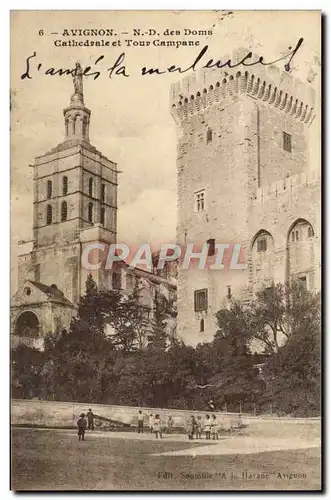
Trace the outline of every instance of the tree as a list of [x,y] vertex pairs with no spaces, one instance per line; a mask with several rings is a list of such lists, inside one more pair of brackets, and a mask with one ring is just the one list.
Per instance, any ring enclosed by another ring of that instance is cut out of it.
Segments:
[[42,393],[43,381],[42,373],[45,360],[45,356],[43,352],[25,345],[19,345],[16,349],[12,349],[11,353],[12,371],[11,369],[12,392],[12,397],[25,398],[39,397]]
[[146,310],[141,306],[139,296],[140,290],[137,282],[132,292],[126,295],[118,296],[116,301],[110,300],[107,306],[107,298],[112,292],[104,292],[103,296],[105,313],[104,321],[113,327],[112,341],[115,347],[126,352],[131,352],[144,347],[146,340],[148,324],[146,318]]
[[168,335],[166,329],[167,328],[165,316],[165,305],[161,295],[156,293],[154,301],[154,307],[152,323],[151,331],[148,336],[148,347],[151,348],[161,350],[165,350],[167,346]]
[[104,300],[91,276],[89,276],[86,283],[86,294],[80,298],[77,317],[72,319],[69,331],[62,331],[60,335],[48,337],[45,342],[45,353],[47,357],[47,363],[45,375],[53,398],[60,399],[101,402],[104,396],[105,384],[109,365],[111,365],[113,345],[105,334],[104,311]]
[[237,339],[241,338],[246,346],[251,346],[255,341],[255,347],[261,349],[263,345],[267,354],[278,352],[280,346],[290,338],[292,334],[300,325],[309,324],[318,313],[320,299],[318,295],[308,291],[299,283],[294,281],[287,284],[274,284],[258,291],[254,300],[248,302],[233,301],[228,309],[222,309],[216,315],[219,327],[215,337],[226,337],[230,331],[235,334]]
[[320,415],[320,365],[321,361],[320,350],[320,329],[315,317],[315,321],[307,325],[298,327],[285,345],[283,345],[275,355],[269,359],[265,366],[264,371],[268,384],[268,390],[265,396],[265,400],[273,402],[277,409],[289,414],[300,416]]
[[[220,380],[215,385],[227,401],[250,400],[263,405],[273,403],[277,408],[289,413],[293,411],[309,414],[319,409],[319,364],[320,298],[319,294],[307,291],[300,283],[292,282],[288,284],[278,284],[260,290],[253,301],[249,304],[242,302],[232,302],[229,309],[223,309],[217,313],[218,329],[213,344],[214,357],[218,356],[223,368],[214,376]],[[251,356],[250,351],[254,347],[260,351],[264,348],[263,377],[259,376],[256,369],[256,356]]]

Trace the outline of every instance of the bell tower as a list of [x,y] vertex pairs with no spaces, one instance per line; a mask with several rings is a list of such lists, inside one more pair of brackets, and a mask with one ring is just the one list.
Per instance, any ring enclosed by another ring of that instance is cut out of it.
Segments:
[[64,120],[64,138],[62,142],[45,154],[35,159],[33,180],[34,186],[33,213],[33,244],[32,251],[22,254],[19,258],[19,287],[28,279],[48,285],[55,284],[73,304],[77,303],[85,284],[86,272],[81,266],[81,254],[85,245],[98,239],[107,244],[116,243],[117,211],[117,165],[108,159],[90,143],[89,134],[91,111],[85,106],[83,87],[83,69],[77,61],[73,77],[74,92],[71,96],[69,106],[63,110]]

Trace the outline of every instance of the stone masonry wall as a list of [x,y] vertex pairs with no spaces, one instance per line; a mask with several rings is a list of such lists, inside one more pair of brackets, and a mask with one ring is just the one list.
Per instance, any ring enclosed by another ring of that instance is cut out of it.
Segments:
[[[307,126],[313,116],[314,93],[299,82],[273,68],[258,68],[259,74],[210,71],[183,81],[181,85],[173,86],[171,92],[171,112],[176,122],[178,135],[177,162],[178,188],[177,200],[178,212],[177,241],[182,245],[188,243],[201,244],[214,237],[217,243],[241,243],[247,270],[220,271],[184,270],[179,265],[178,288],[178,336],[193,344],[211,340],[216,330],[215,312],[229,303],[228,294],[238,298],[249,298],[264,276],[271,275],[276,282],[288,279],[289,267],[288,234],[296,221],[305,220],[314,228],[314,236],[309,242],[300,268],[309,273],[310,288],[318,289],[320,268],[319,250],[320,232],[320,178],[308,179]],[[269,253],[253,262],[251,257],[254,240],[261,230],[270,234]],[[208,288],[208,311],[200,313],[194,312],[194,290]],[[196,211],[195,200],[197,191],[205,193],[205,210]],[[291,153],[283,149],[283,131],[291,135],[292,147]],[[205,319],[204,331],[200,332],[201,318]],[[259,267],[263,272],[257,275]]]

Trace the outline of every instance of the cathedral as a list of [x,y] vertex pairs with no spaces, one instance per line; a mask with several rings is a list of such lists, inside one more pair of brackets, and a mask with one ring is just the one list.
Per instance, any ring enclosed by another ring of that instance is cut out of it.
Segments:
[[176,284],[164,277],[138,269],[132,270],[124,263],[111,270],[106,270],[104,266],[91,272],[80,265],[82,254],[89,244],[99,242],[107,246],[116,242],[117,228],[117,199],[118,171],[117,164],[106,157],[90,143],[89,132],[91,112],[84,104],[82,68],[78,62],[73,80],[74,90],[69,106],[64,109],[64,140],[50,151],[35,159],[33,167],[33,237],[31,242],[21,242],[18,260],[18,289],[11,301],[11,336],[13,348],[21,343],[42,349],[44,336],[69,327],[71,319],[75,313],[80,296],[84,294],[86,279],[90,272],[100,289],[117,289],[129,294],[138,279],[141,283],[141,302],[148,316],[153,309],[153,302],[157,293],[170,304],[169,329],[174,330],[176,312],[175,308]]
[[[244,67],[202,70],[173,85],[170,92],[170,111],[175,121],[178,139],[177,152],[177,196],[178,200],[177,243],[184,246],[190,243],[197,245],[209,244],[208,258],[213,258],[216,244],[240,244],[245,268],[238,270],[183,269],[179,262],[177,336],[191,344],[211,341],[217,329],[215,314],[222,308],[228,307],[232,299],[250,300],[260,287],[297,279],[309,290],[320,290],[321,184],[319,159],[315,157],[316,143],[312,144],[310,132],[315,123],[315,93],[308,83],[303,83],[278,67],[257,65],[251,68]],[[240,61],[246,49],[234,54],[233,61]]]

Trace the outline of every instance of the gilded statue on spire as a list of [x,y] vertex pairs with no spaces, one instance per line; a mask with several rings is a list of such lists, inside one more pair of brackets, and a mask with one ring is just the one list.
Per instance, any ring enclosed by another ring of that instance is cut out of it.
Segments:
[[76,62],[75,71],[74,69],[73,75],[74,93],[71,98],[71,102],[74,103],[80,102],[78,103],[84,104],[83,91],[83,73],[81,65],[79,62]]

